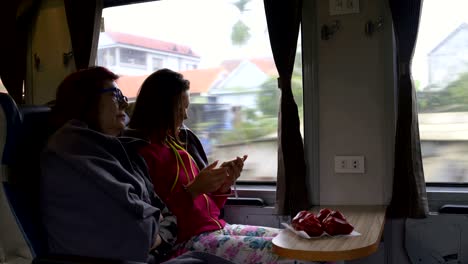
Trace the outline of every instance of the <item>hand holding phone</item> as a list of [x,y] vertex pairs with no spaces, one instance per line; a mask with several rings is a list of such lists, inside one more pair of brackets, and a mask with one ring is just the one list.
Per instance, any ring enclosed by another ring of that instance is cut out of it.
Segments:
[[235,157],[237,158],[223,163],[223,164],[220,166],[228,169],[228,176],[223,184],[219,190],[219,191],[223,193],[228,192],[232,185],[233,187],[234,185],[234,191],[237,198],[236,182],[237,178],[239,178],[241,173],[243,169],[244,163],[248,157],[248,155],[244,155],[242,158],[238,157]]

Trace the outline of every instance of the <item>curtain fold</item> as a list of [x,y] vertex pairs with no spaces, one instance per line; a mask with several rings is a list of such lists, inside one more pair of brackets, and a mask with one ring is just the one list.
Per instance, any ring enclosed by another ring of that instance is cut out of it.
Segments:
[[392,200],[388,209],[388,215],[392,217],[401,217],[420,218],[428,216],[428,207],[425,181],[421,153],[418,119],[417,99],[411,76],[411,71],[410,67],[418,32],[419,22],[422,5],[421,0],[389,0],[393,23],[395,40],[396,40],[397,69],[398,73],[397,100],[398,104],[397,123],[395,141],[395,158],[393,188]]
[[97,47],[99,39],[100,27],[103,5],[103,0],[90,1],[76,0],[64,0],[65,8],[69,30],[71,38],[72,46],[76,69],[83,69],[95,65],[97,51]]
[[16,85],[19,81],[16,81],[17,77],[16,74],[19,60],[15,60],[17,36],[16,24],[16,19],[19,2],[17,1],[0,1],[0,31],[3,37],[0,43],[0,76],[3,83],[9,94],[10,94],[17,104],[22,102],[22,86]]
[[302,0],[274,1],[268,0],[264,0],[265,9],[270,40],[275,63],[279,74],[278,84],[281,90],[280,112],[278,118],[278,162],[277,185],[277,209],[280,214],[294,216],[298,211],[306,209],[310,207],[306,176],[306,167],[302,137],[300,133],[300,123],[297,105],[294,100],[291,85],[291,80],[296,52],[297,42],[301,19],[302,5]]
[[0,32],[4,37],[0,43],[0,77],[7,91],[17,104],[23,104],[23,85],[26,77],[27,59],[27,51],[29,40],[29,34],[32,28],[33,22],[39,9],[41,1],[24,0],[20,1],[0,1]]

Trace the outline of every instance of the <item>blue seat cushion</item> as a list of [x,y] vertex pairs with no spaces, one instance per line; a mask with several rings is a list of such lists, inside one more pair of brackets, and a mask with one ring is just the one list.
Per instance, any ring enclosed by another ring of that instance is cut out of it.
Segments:
[[40,219],[39,208],[32,208],[28,207],[28,203],[23,199],[24,195],[21,190],[6,182],[3,182],[2,187],[7,198],[10,206],[13,210],[13,214],[30,249],[33,257],[44,255],[46,253],[47,245],[43,228]]
[[22,117],[14,101],[9,95],[4,93],[0,93],[0,104],[3,109],[5,115],[6,121],[6,133],[7,135],[5,145],[3,151],[2,164],[8,165],[12,163],[14,159],[15,154],[15,150],[16,144],[18,140],[18,131],[20,130],[22,121]]

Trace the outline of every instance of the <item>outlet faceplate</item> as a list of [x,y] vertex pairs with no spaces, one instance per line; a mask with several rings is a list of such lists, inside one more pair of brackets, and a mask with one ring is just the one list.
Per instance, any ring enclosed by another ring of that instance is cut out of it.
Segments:
[[330,15],[340,15],[347,14],[358,13],[360,12],[359,7],[359,0],[329,0]]
[[365,173],[365,160],[364,156],[335,156],[335,173],[352,173],[361,174]]

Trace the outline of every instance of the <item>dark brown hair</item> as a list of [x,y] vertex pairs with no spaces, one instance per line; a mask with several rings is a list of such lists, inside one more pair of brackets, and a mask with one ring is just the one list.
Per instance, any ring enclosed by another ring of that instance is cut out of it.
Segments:
[[91,67],[86,69],[80,70],[69,75],[63,80],[57,89],[56,95],[56,99],[52,108],[52,124],[58,128],[71,119],[77,119],[86,123],[91,127],[95,129],[97,128],[97,106],[99,95],[99,90],[103,88],[104,82],[108,80],[114,81],[118,79],[118,76],[104,67]]
[[133,129],[139,130],[146,137],[152,137],[162,143],[169,132],[173,137],[178,138],[175,133],[178,129],[177,124],[177,119],[180,115],[182,100],[182,94],[189,89],[189,81],[184,79],[183,75],[168,69],[161,69],[148,76],[141,86],[134,108],[133,114],[129,126]]

